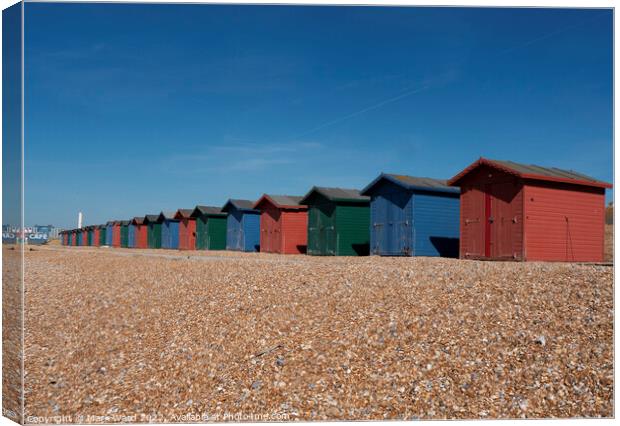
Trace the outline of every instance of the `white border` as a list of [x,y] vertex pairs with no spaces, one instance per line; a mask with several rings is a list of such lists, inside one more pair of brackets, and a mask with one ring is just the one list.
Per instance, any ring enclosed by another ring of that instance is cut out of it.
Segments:
[[[299,0],[280,1],[256,0],[205,1],[199,2],[167,0],[150,0],[145,2],[135,1],[131,3],[154,3],[205,4],[255,4],[318,5],[350,5],[373,6],[429,6],[433,7],[444,6],[497,7],[531,7],[572,8],[615,8],[616,2],[612,1],[593,0],[589,1],[567,0],[561,1],[557,0],[533,1],[514,0],[510,2],[494,0],[479,0],[475,2],[465,1],[419,1],[415,0],[401,1],[393,0],[389,1],[373,0],[358,1],[352,0],[338,0],[334,2],[327,0],[315,0],[311,2]],[[24,4],[22,3],[22,126],[21,130],[22,146],[21,220],[24,224],[24,192],[25,188],[24,157],[25,153],[24,136],[24,60],[24,24]],[[614,95],[613,99],[614,117],[614,126],[613,130],[614,144],[613,154],[614,166],[614,183],[619,181],[615,166],[618,154],[615,149],[615,124],[618,120],[618,114],[616,106],[616,78],[618,67],[618,52],[616,40],[615,15],[614,18]],[[586,419],[567,419],[553,420],[522,420],[518,423],[523,425],[532,424],[543,425],[550,424],[581,424]],[[598,425],[606,425],[615,423],[614,419],[590,420],[589,423],[594,422]],[[504,425],[508,423],[504,420],[485,420],[484,425]],[[3,10],[17,2],[9,0],[0,0],[0,4]],[[614,367],[615,365],[615,343],[618,331],[618,325],[614,316]],[[4,417],[0,417],[0,426],[16,424]],[[483,421],[466,420],[458,422],[462,424],[478,424]],[[62,3],[80,3],[85,1],[77,0],[67,0],[63,1],[48,1]],[[614,268],[614,303],[617,307],[618,299],[615,290],[615,266]],[[620,237],[615,233],[614,238],[614,247],[619,247]],[[129,3],[125,1],[110,0],[97,3]],[[617,224],[620,216],[616,208],[613,221]],[[433,424],[449,424],[455,421],[433,421]],[[319,422],[328,425],[339,425],[344,422]],[[615,369],[614,390],[619,376],[617,369]],[[618,263],[618,252],[614,250],[614,264]],[[393,421],[387,422],[380,421],[372,424],[393,424]],[[22,278],[25,270],[22,252]],[[25,0],[29,2],[46,2],[43,0]],[[614,400],[614,413],[618,405]],[[24,302],[24,294],[22,290],[22,307]],[[24,341],[24,333],[22,329],[22,346]],[[243,423],[251,425],[261,425],[257,423]],[[22,310],[22,324],[24,320],[24,314]],[[318,422],[298,422],[313,424]],[[24,371],[22,358],[22,375]]]

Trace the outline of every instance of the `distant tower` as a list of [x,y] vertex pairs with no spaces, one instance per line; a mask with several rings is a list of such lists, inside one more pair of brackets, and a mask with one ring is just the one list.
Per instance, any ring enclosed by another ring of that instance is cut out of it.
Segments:
[[78,229],[81,229],[82,227],[82,221],[83,217],[82,212],[79,212],[78,215]]

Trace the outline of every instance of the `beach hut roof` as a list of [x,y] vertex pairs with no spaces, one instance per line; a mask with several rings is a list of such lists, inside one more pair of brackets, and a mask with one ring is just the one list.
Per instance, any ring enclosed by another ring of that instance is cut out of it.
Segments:
[[145,220],[145,217],[134,217],[131,222],[133,224],[141,225],[144,224]]
[[191,218],[192,217],[193,209],[178,209],[175,214],[174,217],[178,219],[189,218]]
[[175,219],[175,216],[176,212],[174,211],[163,211],[159,214],[158,219],[158,221],[169,220]]
[[356,189],[335,188],[329,187],[320,187],[314,186],[303,198],[300,202],[302,204],[306,204],[315,193],[317,193],[334,202],[357,202],[368,203],[371,199],[367,196],[361,195],[360,191]]
[[229,199],[226,203],[222,208],[222,212],[228,212],[231,207],[233,207],[238,210],[242,211],[255,212],[259,212],[253,208],[254,203],[250,200],[234,199]]
[[497,169],[524,179],[566,183],[603,188],[612,188],[611,184],[571,170],[566,170],[553,167],[546,167],[524,164],[511,161],[501,160],[494,160],[481,157],[471,164],[447,182],[450,186],[458,186],[460,182],[464,177],[477,168],[484,165]]
[[279,208],[296,209],[305,209],[308,207],[302,204],[301,205],[302,196],[282,195],[264,194],[259,200],[255,202],[253,207],[256,208],[265,201],[267,201]]
[[154,223],[158,221],[159,215],[157,214],[148,214],[144,216],[144,223]]
[[213,206],[209,206],[197,205],[192,212],[191,217],[197,217],[202,215],[217,216],[224,216],[227,214],[221,210],[223,208]]
[[382,173],[362,190],[361,194],[366,195],[370,195],[371,190],[381,181],[386,180],[406,189],[411,190],[438,192],[459,193],[460,189],[456,187],[449,186],[446,180],[424,177],[417,177],[406,175]]

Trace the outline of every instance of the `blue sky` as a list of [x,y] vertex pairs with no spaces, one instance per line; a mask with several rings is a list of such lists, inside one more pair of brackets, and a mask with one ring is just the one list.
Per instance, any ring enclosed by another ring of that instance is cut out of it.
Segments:
[[74,228],[78,210],[83,210],[87,225],[202,204],[222,205],[228,198],[258,198],[263,192],[302,195],[313,185],[362,188],[382,171],[448,179],[480,156],[572,169],[612,182],[612,11],[606,10],[362,7],[69,4],[27,3],[25,22],[26,224],[47,223]]

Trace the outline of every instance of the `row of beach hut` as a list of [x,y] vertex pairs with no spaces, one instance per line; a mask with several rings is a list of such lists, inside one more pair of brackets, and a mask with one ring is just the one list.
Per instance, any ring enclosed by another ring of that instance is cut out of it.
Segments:
[[603,262],[605,189],[612,185],[573,171],[480,158],[451,179],[446,180],[382,173],[362,190],[336,188],[314,187],[304,196],[263,194],[257,201],[230,199],[222,207],[204,206],[136,217],[62,232],[62,244],[71,245],[192,250],[232,250],[290,254],[329,255],[440,256],[479,259],[570,261]]

